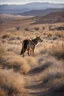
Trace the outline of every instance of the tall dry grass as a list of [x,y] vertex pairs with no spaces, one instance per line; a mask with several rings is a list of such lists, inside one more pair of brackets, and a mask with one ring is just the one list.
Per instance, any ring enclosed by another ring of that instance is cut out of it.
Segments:
[[[4,90],[4,92],[7,92],[8,96],[10,96],[10,94],[14,93],[14,94],[21,93],[22,94],[24,90],[24,84],[25,84],[25,82],[23,76],[20,73],[15,73],[13,70],[4,70],[4,69],[0,69],[0,88],[2,88]],[[3,91],[1,91],[1,94]],[[5,96],[3,95],[3,96]],[[3,93],[4,94],[4,93]]]
[[29,57],[30,56],[26,56],[25,58],[30,67],[32,68],[36,66],[38,64],[37,59],[31,56]]
[[[28,73],[29,70],[31,69],[29,65],[25,59],[19,56],[16,55],[12,56],[12,55],[9,57],[4,57],[4,58],[6,62],[3,63],[3,66],[4,68],[13,69],[18,72],[25,74]],[[7,60],[7,58],[8,58],[8,59]]]
[[3,46],[3,45],[0,41],[0,57],[1,57],[6,53],[5,46]]
[[51,55],[56,57],[60,59],[63,59],[64,57],[64,42],[63,41],[59,41],[57,42],[51,46],[49,53]]
[[40,54],[46,54],[56,57],[60,59],[63,59],[64,57],[64,44],[63,40],[59,40],[61,41],[57,41],[50,43],[51,42],[46,42],[42,44],[43,45],[39,48],[40,50]]

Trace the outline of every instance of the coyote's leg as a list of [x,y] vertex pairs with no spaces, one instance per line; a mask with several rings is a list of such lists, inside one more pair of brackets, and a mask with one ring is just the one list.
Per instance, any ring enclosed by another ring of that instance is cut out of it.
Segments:
[[29,52],[29,48],[27,54],[28,52],[28,57],[30,55]]
[[31,57],[32,50],[30,50],[30,55]]
[[34,47],[32,51],[33,57],[34,55]]

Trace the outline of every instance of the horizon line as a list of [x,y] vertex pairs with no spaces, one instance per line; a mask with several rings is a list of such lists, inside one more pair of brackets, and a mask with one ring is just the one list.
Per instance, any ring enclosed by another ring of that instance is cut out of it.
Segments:
[[63,3],[59,2],[27,2],[25,3],[0,3],[0,5],[23,5],[33,3],[48,3],[59,4],[64,4],[64,1]]

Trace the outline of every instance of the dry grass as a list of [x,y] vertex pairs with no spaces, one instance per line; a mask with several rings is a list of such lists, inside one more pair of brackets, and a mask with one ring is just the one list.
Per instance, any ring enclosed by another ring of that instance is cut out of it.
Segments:
[[10,59],[6,60],[6,61],[3,65],[5,69],[6,67],[10,69],[11,68],[15,70],[16,71],[20,72],[21,73],[25,73],[25,74],[31,69],[26,60],[23,58],[19,56],[14,55],[14,57],[10,58],[12,57],[6,57]]
[[36,66],[38,64],[36,59],[34,57],[30,57],[29,56],[25,57],[25,58],[30,67],[32,68]]
[[59,32],[54,33],[57,34],[55,35],[61,38],[64,38],[64,32],[61,31]]
[[5,53],[6,52],[4,47],[2,43],[0,43],[0,57],[2,57]]
[[10,38],[13,37],[13,34],[8,32],[6,33],[1,37],[4,39]]
[[6,48],[0,41],[0,64],[2,65],[4,61],[3,58],[3,56],[6,56],[7,54]]
[[[11,94],[17,92],[23,93],[23,92],[24,88],[23,90],[25,82],[24,81],[23,76],[18,73],[16,73],[12,70],[6,70],[0,69],[0,86],[3,90],[7,90],[5,91],[9,93],[7,94]],[[16,78],[17,76],[17,80]],[[3,94],[3,96],[4,96],[4,95]]]
[[41,55],[42,54],[47,54],[51,55],[60,59],[63,59],[64,57],[64,44],[63,40],[59,40],[61,41],[51,42],[53,43],[47,42],[43,43],[42,46],[43,47],[39,47]]
[[62,59],[64,58],[64,42],[62,41],[58,41],[60,42],[55,42],[57,43],[51,46],[49,54],[53,55],[51,56],[56,56],[57,58]]

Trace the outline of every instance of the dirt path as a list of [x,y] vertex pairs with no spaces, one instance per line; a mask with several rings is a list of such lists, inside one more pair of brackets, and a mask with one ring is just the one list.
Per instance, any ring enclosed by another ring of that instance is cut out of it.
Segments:
[[[27,81],[27,85],[25,87],[27,96],[42,96],[42,95],[45,91],[46,89],[47,91],[48,87],[46,84],[47,81],[43,81],[42,78],[42,74],[44,73],[44,69],[45,70],[50,66],[50,62],[47,64],[43,64],[42,66],[41,62],[43,61],[39,62],[41,61],[38,61],[39,63],[36,67],[31,70],[25,77],[25,78]],[[43,60],[43,59],[42,58],[42,60]]]

